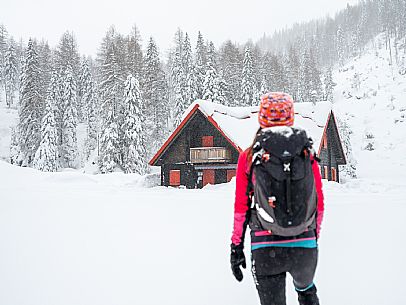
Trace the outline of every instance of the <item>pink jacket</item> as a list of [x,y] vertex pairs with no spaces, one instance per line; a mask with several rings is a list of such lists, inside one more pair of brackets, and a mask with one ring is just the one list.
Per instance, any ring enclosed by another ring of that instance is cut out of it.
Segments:
[[[234,210],[234,226],[232,236],[232,244],[239,245],[243,239],[243,235],[245,231],[248,222],[247,218],[248,204],[248,198],[246,194],[248,183],[249,169],[250,163],[247,159],[249,150],[248,149],[241,153],[238,162],[236,176],[236,188]],[[319,235],[324,212],[324,198],[322,188],[321,174],[320,173],[318,162],[313,159],[312,166],[318,199],[317,212],[317,223],[316,227],[317,237]]]

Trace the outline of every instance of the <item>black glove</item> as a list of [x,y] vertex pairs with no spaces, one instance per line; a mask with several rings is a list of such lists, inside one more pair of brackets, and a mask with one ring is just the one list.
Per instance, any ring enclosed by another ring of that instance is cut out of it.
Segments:
[[233,274],[238,281],[242,281],[243,277],[243,275],[242,271],[240,268],[241,265],[245,270],[246,266],[246,261],[243,249],[244,247],[242,243],[238,245],[232,244],[231,245],[231,254],[230,258],[231,266]]

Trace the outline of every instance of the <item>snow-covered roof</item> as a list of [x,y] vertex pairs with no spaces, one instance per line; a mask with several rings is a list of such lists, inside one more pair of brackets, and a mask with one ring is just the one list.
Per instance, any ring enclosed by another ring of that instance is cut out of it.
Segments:
[[[258,118],[259,106],[245,107],[230,107],[204,100],[197,100],[191,104],[185,112],[184,119],[196,106],[206,116],[211,118],[216,122],[218,126],[231,141],[238,147],[243,150],[250,146],[255,134],[259,127]],[[311,103],[298,103],[294,104],[295,110],[295,121],[294,126],[305,129],[314,142],[314,147],[316,150],[319,148],[323,133],[329,114],[332,109],[332,104],[328,102],[319,102],[314,105]]]

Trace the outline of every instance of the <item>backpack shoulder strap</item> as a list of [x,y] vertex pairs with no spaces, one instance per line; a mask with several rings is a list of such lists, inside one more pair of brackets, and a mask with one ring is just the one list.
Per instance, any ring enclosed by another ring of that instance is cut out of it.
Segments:
[[252,200],[253,194],[253,183],[252,181],[254,168],[257,163],[262,159],[262,155],[264,151],[257,142],[258,145],[254,145],[252,149],[252,156],[249,169],[248,176],[248,182],[247,187],[246,194],[248,198],[248,203],[247,203],[250,208],[253,208]]

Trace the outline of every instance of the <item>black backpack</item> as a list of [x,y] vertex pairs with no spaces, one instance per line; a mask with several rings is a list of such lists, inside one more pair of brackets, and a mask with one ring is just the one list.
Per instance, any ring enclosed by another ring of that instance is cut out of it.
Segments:
[[248,193],[250,200],[253,193],[254,200],[251,204],[251,214],[250,227],[255,230],[268,230],[272,234],[283,236],[295,236],[315,227],[315,223],[317,207],[317,194],[314,181],[311,156],[314,152],[312,148],[312,140],[308,138],[304,130],[286,126],[274,127],[261,130],[257,135],[253,150],[252,162],[249,177]]

